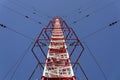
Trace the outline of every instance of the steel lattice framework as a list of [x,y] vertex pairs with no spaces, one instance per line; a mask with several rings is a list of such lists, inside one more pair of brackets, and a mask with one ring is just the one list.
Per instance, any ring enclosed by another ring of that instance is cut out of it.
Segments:
[[[60,17],[56,17],[51,20],[47,26],[48,27],[43,28],[41,32],[37,38],[32,48],[32,52],[38,62],[38,63],[43,70],[43,75],[41,79],[42,80],[72,80],[76,80],[76,75],[74,73],[74,69],[78,63],[79,60],[84,50],[84,48],[73,29],[67,25],[65,21],[61,18]],[[38,48],[39,50],[41,52],[38,52]]]

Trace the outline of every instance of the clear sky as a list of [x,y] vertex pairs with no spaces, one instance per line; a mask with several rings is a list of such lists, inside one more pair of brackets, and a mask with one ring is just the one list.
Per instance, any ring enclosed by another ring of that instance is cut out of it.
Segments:
[[[86,43],[89,48],[94,55],[100,65],[106,76],[108,80],[120,80],[120,49],[120,22],[118,21],[118,23],[99,32],[95,33],[95,34],[88,37],[84,38],[85,36],[102,28],[109,25],[111,23],[120,19],[120,1],[118,0],[0,0],[0,24],[3,24],[10,28],[7,28],[9,29],[0,27],[0,80],[2,80],[6,74],[19,58],[19,57],[25,53],[25,51],[31,43],[33,41],[20,34],[21,33],[28,36],[34,39],[36,39],[42,28],[46,26],[51,19],[55,16],[60,16],[65,20],[66,20],[67,24],[72,27],[77,34],[79,38],[82,42],[85,48],[84,54],[82,56],[80,60],[81,63],[89,79],[90,80],[105,80],[101,72],[95,62],[91,56],[89,51],[84,43]],[[27,80],[31,73],[37,63],[31,52],[30,48],[28,51],[22,62],[18,68],[15,75],[11,78],[11,77],[15,70],[15,67],[13,68],[4,80]],[[76,25],[72,23],[77,20],[77,21]],[[38,24],[38,22],[40,22],[43,24]],[[87,18],[86,15],[90,15]]]

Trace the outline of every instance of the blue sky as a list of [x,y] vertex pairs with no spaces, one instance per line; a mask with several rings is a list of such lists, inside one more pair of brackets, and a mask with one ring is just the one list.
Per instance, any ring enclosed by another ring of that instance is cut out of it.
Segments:
[[[81,63],[84,67],[86,73],[87,73],[89,80],[105,80],[99,69],[90,55],[88,50],[84,43],[86,43],[96,58],[101,67],[105,73],[106,77],[110,80],[120,80],[120,75],[119,77],[120,71],[120,61],[119,63],[120,57],[120,27],[120,23],[119,22],[113,26],[107,28],[91,36],[84,39],[85,36],[103,27],[107,26],[112,22],[118,20],[120,20],[120,1],[118,0],[0,0],[0,24],[4,24],[8,27],[13,29],[34,39],[36,39],[42,28],[46,26],[51,18],[52,17],[56,16],[60,16],[64,19],[65,19],[68,25],[72,27],[77,34],[80,40],[82,41],[85,48],[84,54],[82,56],[80,60]],[[30,44],[31,44],[32,40],[26,38],[8,29],[2,28],[0,26],[0,80],[2,80],[5,75],[10,68],[14,65],[19,57],[23,54]],[[27,54],[18,69],[15,75],[12,80],[27,80],[27,79],[35,66],[36,62],[37,63],[31,52],[31,50],[29,50]],[[11,74],[13,73],[14,69],[10,72],[10,73],[5,80],[10,80]],[[78,20],[77,24],[72,24],[72,22]],[[25,16],[29,16],[29,19],[25,18]],[[89,14],[90,16],[88,17],[84,17]],[[38,24],[38,22],[40,22],[43,24]],[[33,14],[34,11],[37,14]],[[47,16],[52,16],[50,17],[50,18]],[[62,17],[64,16],[68,16],[66,17]]]

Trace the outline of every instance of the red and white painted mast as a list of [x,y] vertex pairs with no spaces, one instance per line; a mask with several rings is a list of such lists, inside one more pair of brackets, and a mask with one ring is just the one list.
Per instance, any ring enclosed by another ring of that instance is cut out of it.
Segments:
[[54,24],[52,32],[52,34],[50,42],[47,56],[46,63],[44,67],[44,70],[42,80],[58,80],[56,79],[61,80],[75,80],[75,79],[72,67],[69,56],[66,43],[65,44],[65,39],[62,31],[62,27],[60,21],[60,19],[58,18],[56,18]]
[[[63,19],[59,17],[56,17],[52,19],[54,20],[50,20],[48,25],[44,28],[42,30],[36,40],[31,50],[38,63],[35,69],[31,75],[29,80],[31,80],[32,76],[34,75],[35,71],[38,66],[42,68],[43,73],[42,76],[42,80],[73,80],[77,80],[78,77],[76,77],[80,75],[75,73],[74,72],[75,68],[79,63],[80,56],[81,56],[84,50],[84,48],[82,44],[78,38],[74,30],[66,24],[66,23]],[[80,72],[79,70],[78,72]]]

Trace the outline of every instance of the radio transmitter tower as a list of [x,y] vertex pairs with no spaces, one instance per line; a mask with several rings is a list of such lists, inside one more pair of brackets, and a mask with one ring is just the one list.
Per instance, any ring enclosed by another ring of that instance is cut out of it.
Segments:
[[[38,62],[38,63],[43,69],[43,74],[41,78],[41,80],[76,80],[76,76],[74,74],[74,69],[78,61],[84,50],[84,48],[77,36],[73,29],[69,27],[63,19],[59,17],[55,17],[56,18],[52,18],[54,19],[50,21],[47,27],[43,28],[41,32],[36,40],[32,49],[32,51],[35,57]],[[43,58],[42,57],[41,61],[39,57],[41,57],[39,52],[35,49],[37,45],[41,51]],[[80,46],[79,49],[79,51],[75,52],[75,51],[78,46]],[[44,49],[43,46],[44,46],[48,47]],[[72,58],[73,55],[76,58]]]

